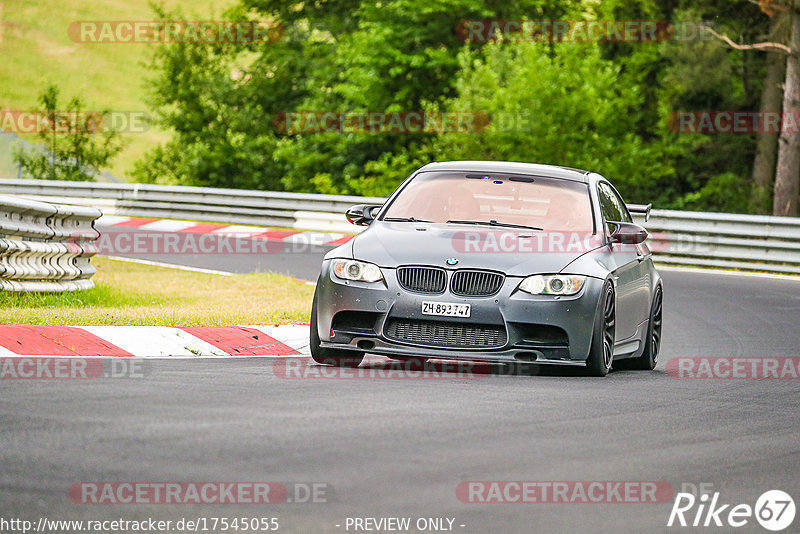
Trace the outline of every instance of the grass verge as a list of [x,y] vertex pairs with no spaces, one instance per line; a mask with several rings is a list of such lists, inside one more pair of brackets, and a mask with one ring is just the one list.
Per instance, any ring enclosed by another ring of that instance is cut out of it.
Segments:
[[[151,75],[147,67],[158,43],[88,43],[73,41],[68,31],[71,23],[79,21],[150,21],[156,18],[148,0],[0,0],[0,109],[15,110],[32,110],[38,107],[37,99],[48,82],[56,83],[61,89],[60,103],[62,107],[74,96],[82,96],[87,110],[148,111],[146,81]],[[142,133],[124,133],[121,138],[127,143],[108,170],[121,179],[149,147],[167,141],[171,135],[154,127]],[[213,0],[209,2],[198,2],[194,0],[166,0],[157,2],[170,10],[179,8],[189,20],[221,20],[221,13],[235,4],[235,0]],[[0,177],[16,177],[16,170],[11,161],[10,147],[0,147]],[[39,142],[35,135],[23,135],[27,141]]]
[[97,287],[87,291],[59,294],[9,293],[0,291],[0,323],[56,325],[151,325],[174,326],[222,326],[256,324],[308,323],[314,288],[285,276],[269,273],[224,276],[191,272],[95,257],[92,261],[98,271],[93,278]]

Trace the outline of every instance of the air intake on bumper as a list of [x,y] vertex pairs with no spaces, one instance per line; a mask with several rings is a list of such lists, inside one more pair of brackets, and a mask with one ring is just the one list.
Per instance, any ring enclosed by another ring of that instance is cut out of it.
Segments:
[[390,318],[384,332],[388,338],[415,344],[443,347],[472,348],[494,348],[504,346],[508,340],[505,327],[493,325],[468,324],[440,321],[419,320]]

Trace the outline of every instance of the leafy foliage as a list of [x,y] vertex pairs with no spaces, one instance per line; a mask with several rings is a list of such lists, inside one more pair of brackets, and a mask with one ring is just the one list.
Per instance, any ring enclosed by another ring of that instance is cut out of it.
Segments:
[[93,180],[98,168],[105,166],[123,148],[117,133],[106,120],[107,112],[87,112],[79,96],[72,98],[63,110],[59,105],[59,88],[51,83],[40,96],[39,101],[42,107],[37,135],[48,150],[17,148],[13,157],[27,175],[39,179],[64,180]]
[[[244,0],[225,15],[232,20],[270,20],[284,28],[279,42],[228,44],[172,44],[163,46],[154,57],[153,101],[160,125],[173,132],[172,139],[139,162],[133,176],[141,181],[312,192],[387,195],[415,168],[434,159],[497,159],[544,162],[586,168],[610,177],[630,201],[655,202],[659,207],[752,210],[747,200],[754,136],[689,134],[670,131],[669,115],[676,110],[758,109],[764,65],[763,54],[729,50],[699,29],[704,22],[740,41],[755,41],[769,31],[769,16],[749,0],[621,0],[566,2],[555,0],[416,0],[289,3],[273,0]],[[665,42],[463,42],[457,28],[467,20],[671,20],[677,33]],[[480,133],[298,133],[275,127],[282,113],[296,111],[441,111],[489,113],[493,123]]]
[[470,51],[462,53],[462,71],[457,83],[459,96],[447,102],[447,108],[455,110],[475,109],[489,111],[494,120],[486,133],[441,136],[436,146],[438,159],[480,159],[521,161],[562,165],[600,171],[626,191],[631,200],[643,200],[658,194],[658,186],[669,181],[675,170],[670,163],[672,146],[660,137],[648,142],[635,133],[637,112],[643,105],[643,91],[636,85],[618,85],[619,67],[612,62],[602,59],[598,46],[581,43],[560,43],[552,47],[537,43],[489,44],[483,61]]

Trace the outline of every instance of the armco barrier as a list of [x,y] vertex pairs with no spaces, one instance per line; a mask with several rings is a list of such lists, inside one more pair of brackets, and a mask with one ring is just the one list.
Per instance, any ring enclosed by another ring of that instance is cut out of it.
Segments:
[[[296,229],[341,232],[356,232],[364,228],[351,226],[343,216],[345,209],[356,204],[383,204],[385,198],[325,195],[161,185],[0,179],[0,192],[44,200],[86,205],[101,208],[105,213],[121,215],[286,227]],[[652,210],[649,222],[637,218],[651,233],[650,243],[656,261],[665,264],[702,266],[800,274],[800,219],[779,217],[662,210]]]
[[650,220],[646,223],[636,217],[637,222],[644,225],[650,233],[649,245],[654,252],[654,260],[665,264],[765,271],[779,273],[800,274],[800,218],[663,210],[652,210]]
[[74,291],[94,287],[90,279],[95,271],[89,260],[96,252],[95,241],[99,235],[92,223],[101,216],[101,211],[95,208],[48,203],[16,197],[0,195],[0,290],[11,291]]
[[206,221],[236,224],[244,224],[339,232],[352,232],[357,231],[342,215],[347,208],[359,203],[383,203],[386,199],[311,194],[161,185],[55,181],[26,179],[22,180],[0,179],[0,193],[19,195],[40,200],[86,205],[99,208],[107,214]]

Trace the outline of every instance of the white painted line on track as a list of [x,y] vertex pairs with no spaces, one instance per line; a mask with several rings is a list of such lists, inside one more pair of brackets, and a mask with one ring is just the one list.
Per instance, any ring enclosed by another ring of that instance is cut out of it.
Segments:
[[138,357],[173,357],[180,356],[197,358],[209,356],[230,357],[228,353],[178,328],[159,326],[82,326],[81,328],[122,349]]
[[107,215],[105,214],[96,220],[96,224],[99,224],[105,226],[110,226],[118,224],[127,221],[131,218],[125,216]]
[[123,357],[115,356],[92,356],[70,355],[49,356],[41,355],[20,355],[12,353],[6,355],[0,353],[0,358],[20,358],[37,359],[46,358],[65,359],[88,358],[94,360],[98,359],[119,360],[145,359],[148,360],[207,360],[211,359],[218,360],[235,360],[272,359],[299,358],[309,358],[311,354],[305,353],[301,354],[279,355],[249,355],[245,356],[239,355],[213,355],[209,354],[197,355],[144,356]]
[[2,346],[0,346],[0,357],[20,357],[20,355]]
[[[101,340],[107,346],[115,347],[120,354],[110,355],[80,354],[82,353],[49,355],[40,351],[38,354],[19,354],[8,348],[8,335],[5,340],[6,346],[0,345],[0,359],[13,358],[31,358],[36,359],[59,358],[98,358],[117,359],[131,357],[147,359],[182,359],[187,360],[216,359],[289,358],[305,358],[310,357],[308,343],[308,324],[302,325],[259,325],[239,328],[249,328],[259,332],[258,341],[273,346],[279,344],[285,346],[286,353],[280,354],[281,349],[274,347],[276,354],[242,354],[235,351],[230,352],[226,345],[217,346],[211,338],[207,342],[192,331],[187,332],[183,328],[167,326],[147,326],[87,325],[65,326],[63,335],[58,337],[62,343],[69,345],[71,341],[70,336],[76,334],[75,330],[82,330]],[[209,327],[208,331],[214,339],[217,327]],[[35,326],[32,325],[31,335],[35,335]],[[1,332],[4,325],[0,325]],[[14,343],[12,348],[18,347]]]
[[223,271],[199,268],[162,262],[117,256],[104,256],[113,260],[134,263],[138,263],[148,265],[175,269],[193,272],[229,276],[236,274],[237,273]]
[[276,326],[254,325],[249,327],[260,331],[272,338],[288,346],[306,356],[309,354],[309,325],[284,325]]
[[262,227],[232,225],[212,231],[211,234],[218,234],[239,236],[260,234],[268,231],[268,228]]
[[334,233],[310,232],[302,232],[287,237],[283,239],[284,242],[302,244],[323,245],[332,241],[334,241],[344,237],[344,234]]
[[162,219],[137,227],[141,230],[169,232],[178,232],[184,229],[196,226],[196,223],[187,221],[173,220]]
[[781,280],[790,280],[800,282],[800,276],[796,276],[785,274],[763,273],[757,272],[735,271],[721,269],[688,267],[683,267],[668,265],[661,265],[656,262],[656,269],[665,271],[684,272],[703,274],[711,274],[729,276],[740,276],[772,279]]

